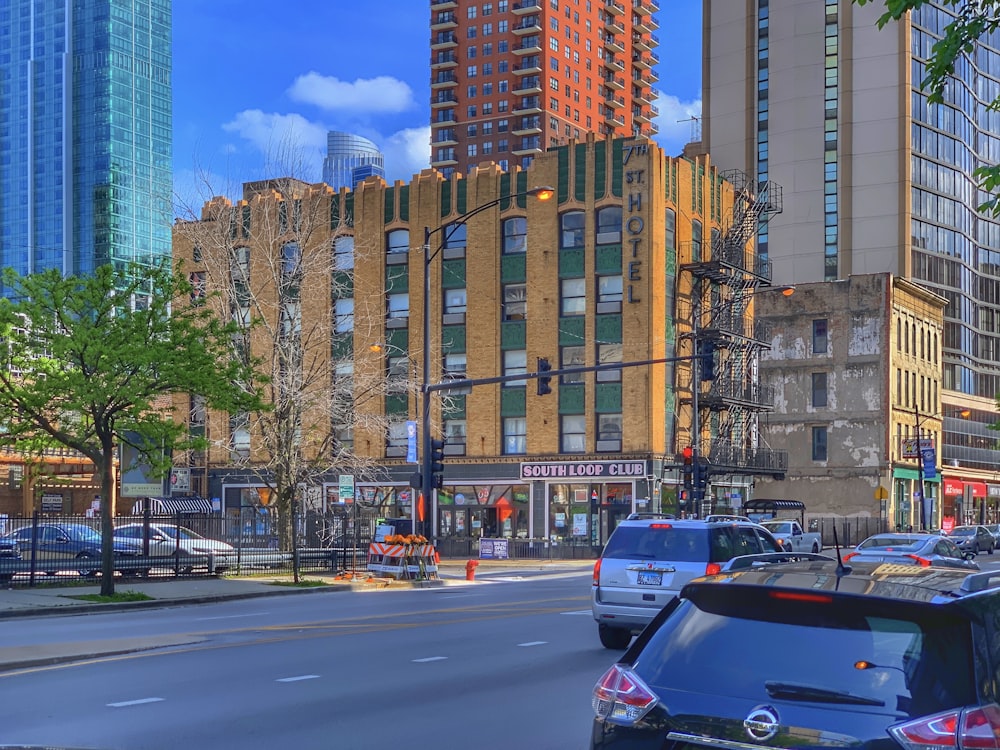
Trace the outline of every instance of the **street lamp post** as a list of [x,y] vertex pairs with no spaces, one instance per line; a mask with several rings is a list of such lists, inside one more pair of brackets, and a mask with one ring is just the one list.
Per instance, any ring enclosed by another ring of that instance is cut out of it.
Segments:
[[[923,443],[922,434],[922,423],[928,419],[947,416],[943,413],[939,414],[929,414],[921,416],[918,405],[914,402],[914,413],[916,440],[915,452],[918,465],[918,487],[917,491],[918,497],[919,527],[921,531],[928,531],[927,515],[933,511],[933,506],[928,506],[925,501],[925,495],[926,485],[925,480],[926,466],[929,464],[935,467],[936,473],[936,448],[930,439],[926,448]],[[954,413],[966,418],[971,413],[969,409],[961,409]]]
[[[431,382],[430,270],[431,262],[445,247],[456,229],[466,224],[470,218],[505,201],[532,195],[542,202],[549,199],[556,193],[552,187],[540,186],[494,199],[478,206],[453,220],[434,229],[425,226],[423,247],[424,261],[422,312],[423,348],[421,391],[422,396],[421,413],[421,452],[420,493],[426,508],[430,506],[432,518],[431,536],[436,544],[436,503],[432,502],[433,479],[431,421]],[[442,233],[442,240],[432,253],[430,244],[431,237],[438,232]],[[414,533],[418,533],[417,522],[417,503],[415,499],[411,513]]]

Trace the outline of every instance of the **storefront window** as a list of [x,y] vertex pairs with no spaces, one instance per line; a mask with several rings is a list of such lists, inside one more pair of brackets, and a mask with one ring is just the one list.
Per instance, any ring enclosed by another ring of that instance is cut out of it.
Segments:
[[444,536],[483,538],[527,538],[529,518],[528,485],[497,484],[493,485],[460,485],[446,486],[438,492],[439,522],[439,533]]

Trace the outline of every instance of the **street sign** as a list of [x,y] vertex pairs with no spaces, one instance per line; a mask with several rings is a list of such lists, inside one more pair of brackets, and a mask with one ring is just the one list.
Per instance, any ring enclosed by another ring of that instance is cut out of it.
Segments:
[[921,454],[923,466],[923,479],[935,479],[937,474],[936,463],[936,450],[932,447],[922,447]]
[[417,425],[416,421],[406,421],[407,450],[406,459],[407,463],[418,463],[417,448]]
[[880,486],[875,489],[874,498],[877,500],[884,500],[888,498],[888,491],[884,486]]
[[921,450],[926,448],[935,449],[934,439],[931,437],[924,437],[920,439],[918,447],[916,438],[906,438],[901,440],[901,457],[915,459],[921,457]]
[[355,493],[355,475],[339,474],[338,497],[338,503],[343,504],[354,501]]

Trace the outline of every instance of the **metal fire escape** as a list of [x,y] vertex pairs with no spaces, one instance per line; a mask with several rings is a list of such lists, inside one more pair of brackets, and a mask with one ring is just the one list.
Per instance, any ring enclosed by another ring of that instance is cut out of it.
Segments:
[[690,318],[691,322],[690,350],[710,342],[715,357],[714,378],[703,381],[696,366],[689,367],[691,394],[698,394],[688,400],[698,412],[692,415],[692,439],[711,474],[728,474],[783,477],[787,469],[787,452],[768,449],[763,444],[758,422],[759,414],[773,409],[774,389],[759,382],[759,358],[761,352],[770,348],[770,327],[754,318],[753,297],[759,290],[771,286],[771,265],[768,259],[757,256],[753,247],[748,244],[760,227],[782,210],[782,188],[772,182],[759,182],[734,169],[720,174],[735,188],[732,220],[728,228],[713,238],[709,252],[680,266],[680,271],[691,276]]

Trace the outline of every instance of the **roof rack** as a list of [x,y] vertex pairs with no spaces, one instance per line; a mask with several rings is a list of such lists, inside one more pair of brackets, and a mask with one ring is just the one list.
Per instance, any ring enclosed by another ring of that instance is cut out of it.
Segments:
[[671,514],[654,512],[634,512],[627,516],[626,520],[662,519],[675,519],[675,515]]
[[740,515],[720,514],[712,514],[705,517],[705,522],[723,522],[732,521],[753,522],[749,517]]
[[[985,571],[983,572],[969,574],[963,581],[959,591],[966,593],[973,593],[997,587],[1000,583],[1000,571]],[[995,581],[999,582],[996,584],[992,583]]]

